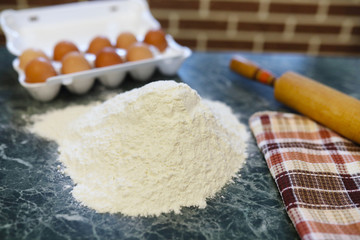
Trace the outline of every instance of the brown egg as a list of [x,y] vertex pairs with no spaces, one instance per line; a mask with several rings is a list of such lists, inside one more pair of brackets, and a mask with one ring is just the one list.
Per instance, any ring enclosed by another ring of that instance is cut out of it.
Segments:
[[126,57],[127,61],[136,61],[141,60],[148,59],[153,57],[153,54],[147,44],[142,43],[138,42],[140,43],[136,43],[129,47]]
[[100,50],[96,56],[95,65],[96,68],[102,67],[114,65],[123,63],[123,61],[121,57],[117,54],[115,49],[111,47],[106,47],[101,50]]
[[87,70],[91,69],[91,67],[89,63],[81,53],[77,52],[70,52],[64,56],[62,60],[62,64],[61,73],[66,74],[78,72]]
[[149,30],[145,36],[144,42],[148,44],[152,45],[158,48],[160,52],[162,52],[166,49],[168,44],[167,44],[165,32],[160,29],[158,30]]
[[41,50],[39,49],[29,48],[22,52],[22,53],[19,57],[20,64],[19,62],[19,67],[24,70],[27,64],[32,60],[39,57],[42,57],[48,60],[50,60],[48,56]]
[[56,61],[61,61],[62,59],[67,53],[75,51],[75,52],[79,52],[79,50],[75,44],[69,41],[63,40],[65,41],[62,41],[58,42],[54,48],[53,59]]
[[135,35],[129,32],[124,32],[119,35],[118,36],[116,42],[116,47],[118,48],[127,49],[133,44],[137,42]]
[[89,47],[87,51],[89,53],[96,54],[105,47],[110,47],[112,46],[110,41],[107,37],[103,36],[97,36],[90,42]]
[[26,79],[25,77],[25,82],[30,83],[38,83],[45,82],[47,78],[58,75],[56,73],[56,72],[51,63],[48,59],[41,57],[39,57],[32,60],[26,65],[25,69],[25,73]]

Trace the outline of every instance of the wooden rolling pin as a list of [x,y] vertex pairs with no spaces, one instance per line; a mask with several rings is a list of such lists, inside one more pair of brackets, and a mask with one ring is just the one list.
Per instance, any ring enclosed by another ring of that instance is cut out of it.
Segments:
[[297,111],[309,117],[335,131],[347,138],[359,144],[360,144],[360,100],[347,95],[313,80],[293,72],[287,72],[278,78],[275,78],[271,73],[260,68],[255,64],[239,56],[234,56],[230,63],[230,68],[234,71],[246,77],[267,85],[273,86],[275,98],[280,102]]

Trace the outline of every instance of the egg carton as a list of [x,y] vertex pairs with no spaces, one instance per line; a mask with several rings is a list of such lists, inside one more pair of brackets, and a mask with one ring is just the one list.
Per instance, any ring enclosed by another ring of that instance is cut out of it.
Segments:
[[[161,24],[152,16],[145,0],[122,0],[120,1],[102,1],[73,3],[54,6],[21,10],[6,10],[1,13],[1,25],[6,37],[6,46],[11,53],[18,56],[27,48],[37,48],[43,50],[48,56],[52,56],[54,46],[61,40],[68,40],[74,42],[81,52],[85,53],[85,57],[93,67],[95,59],[94,54],[86,54],[86,50],[90,42],[95,36],[102,35],[108,37],[113,44],[120,32],[131,32],[136,36],[138,41],[142,41],[146,33],[151,29],[159,29]],[[191,50],[176,43],[171,35],[165,35],[169,46],[164,52],[160,52],[154,47],[150,48],[154,54],[153,58],[134,62],[130,62],[68,74],[60,74],[61,63],[52,60],[52,64],[59,75],[49,78],[43,83],[25,83],[25,75],[23,70],[19,68],[19,58],[14,59],[13,67],[18,73],[19,82],[30,94],[34,98],[41,101],[49,101],[56,97],[63,85],[71,92],[77,94],[84,94],[89,91],[97,79],[104,85],[108,87],[116,87],[121,84],[128,72],[135,80],[148,81],[157,68],[163,75],[175,75],[184,60],[191,55]],[[117,49],[118,54],[124,59],[125,51],[121,49]]]

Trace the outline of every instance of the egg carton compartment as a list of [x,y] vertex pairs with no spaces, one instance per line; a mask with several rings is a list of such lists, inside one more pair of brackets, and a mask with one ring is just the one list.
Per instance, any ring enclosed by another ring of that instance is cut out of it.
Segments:
[[[49,101],[56,97],[62,84],[71,92],[75,94],[86,94],[97,80],[107,87],[117,87],[123,82],[128,72],[136,81],[147,81],[157,68],[163,75],[175,75],[185,59],[191,55],[191,50],[176,43],[170,35],[165,36],[169,45],[166,50],[160,53],[156,48],[152,46],[153,58],[134,62],[130,62],[99,68],[94,68],[95,55],[85,53],[91,39],[99,35],[107,36],[113,44],[118,34],[125,31],[133,33],[138,41],[142,41],[147,31],[160,28],[160,24],[151,16],[146,0],[122,0],[120,1],[103,1],[74,3],[55,6],[21,10],[6,10],[1,13],[1,25],[6,37],[6,46],[11,53],[18,56],[27,48],[37,48],[43,50],[48,56],[52,56],[53,49],[57,42],[65,39],[75,43],[93,68],[82,72],[67,74],[60,74],[61,63],[52,60],[53,66],[59,75],[49,78],[43,83],[25,83],[25,75],[23,70],[19,68],[19,61],[17,57],[12,63],[19,76],[19,82],[30,94],[34,98],[41,101]],[[118,53],[124,60],[126,51],[117,48]]]
[[[127,73],[129,73],[136,80],[141,81],[145,81],[149,80],[157,68],[164,75],[175,75],[184,60],[191,55],[191,51],[187,48],[181,46],[176,43],[170,35],[167,35],[168,46],[169,45],[165,52],[161,53],[158,52],[155,47],[150,46],[155,58],[131,62],[123,62],[125,63],[100,68],[92,68],[91,70],[68,74],[60,74],[61,64],[60,62],[53,61],[52,64],[54,68],[59,75],[49,78],[43,83],[27,83],[25,80],[25,73],[19,66],[19,58],[14,59],[13,64],[14,69],[18,72],[20,84],[36,99],[42,101],[49,101],[56,97],[60,89],[61,85],[63,85],[71,92],[75,94],[86,94],[91,88],[97,78],[103,85],[111,88],[119,86],[124,80]],[[94,67],[95,57],[93,54],[85,54],[85,57],[92,67]],[[123,58],[125,58],[125,51],[117,48],[117,53]]]

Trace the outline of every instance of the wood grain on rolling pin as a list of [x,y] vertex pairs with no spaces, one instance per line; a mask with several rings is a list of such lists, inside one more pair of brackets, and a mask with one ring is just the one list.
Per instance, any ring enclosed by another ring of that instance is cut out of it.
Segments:
[[303,114],[308,116],[322,124],[336,131],[342,135],[360,144],[360,101],[350,96],[344,94],[332,88],[326,86],[315,81],[300,75],[293,72],[287,72],[276,80],[274,88],[275,98],[279,101]]

